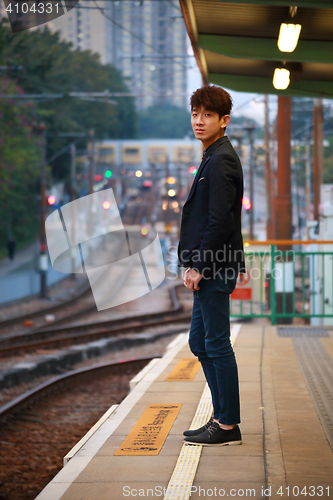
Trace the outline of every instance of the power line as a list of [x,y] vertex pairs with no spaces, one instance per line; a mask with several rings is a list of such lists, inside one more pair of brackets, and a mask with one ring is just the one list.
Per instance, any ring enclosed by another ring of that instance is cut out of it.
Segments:
[[107,91],[103,92],[71,92],[64,94],[0,94],[0,99],[9,99],[28,100],[32,100],[37,99],[39,102],[43,100],[57,99],[65,97],[75,97],[84,100],[88,100],[96,102],[114,104],[112,105],[117,105],[117,102],[109,99],[109,97],[145,97],[149,96],[154,97],[166,97],[166,98],[187,96],[188,93],[167,94],[163,94],[141,93],[135,94],[127,92],[110,92]]
[[[98,5],[96,0],[94,0],[94,2],[96,6],[102,15],[116,26],[130,35],[134,38],[142,42],[142,43],[163,56],[166,56],[166,54],[162,52],[157,49],[152,45],[146,42],[144,39],[127,29],[119,23],[112,18],[105,14],[105,8],[103,8]],[[187,66],[184,66],[181,62],[175,61],[175,64],[178,64],[186,70],[187,70]]]

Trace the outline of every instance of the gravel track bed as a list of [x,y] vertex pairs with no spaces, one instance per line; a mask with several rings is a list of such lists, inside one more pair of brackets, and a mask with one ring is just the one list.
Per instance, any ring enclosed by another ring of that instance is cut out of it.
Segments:
[[[114,361],[131,357],[146,356],[157,353],[163,353],[168,345],[177,334],[164,337],[155,342],[151,343],[124,349],[119,351],[113,351],[105,355],[88,359],[71,367],[71,370],[77,369],[99,363]],[[25,392],[34,388],[43,383],[53,379],[55,375],[46,375],[32,380],[23,384],[18,385],[8,388],[0,389],[0,406],[3,406]],[[28,358],[28,354],[24,359],[25,362],[31,361],[35,361],[39,356],[36,354]],[[22,362],[23,358],[17,358],[16,363]],[[59,374],[67,372],[65,371],[59,371]],[[186,325],[184,325],[184,331],[186,331]],[[60,352],[58,351],[52,351],[53,352]],[[47,351],[49,354],[51,351]]]
[[[130,373],[108,376],[102,376],[91,384],[87,382],[82,386],[76,386],[73,391],[61,390],[55,395],[42,401],[38,406],[26,411],[20,420],[16,419],[2,425],[0,432],[0,500],[32,500],[62,467],[62,459],[67,453],[95,423],[112,404],[120,403],[127,394],[129,381],[136,373]],[[113,352],[98,358],[79,363],[75,368],[85,367],[95,363],[118,360],[133,357],[154,355],[158,353],[163,354],[167,346],[178,334],[161,338],[158,342]],[[20,394],[53,377],[44,377],[29,383],[10,389],[12,398],[16,390]]]
[[67,453],[83,436],[111,405],[119,403],[127,394],[129,381],[134,374],[128,374],[108,376],[101,379],[94,379],[93,384],[71,388],[69,397],[67,390],[63,390],[39,403],[35,409],[27,410],[20,419],[3,424],[0,433],[1,450],[0,455],[0,500],[33,500],[41,490],[54,476],[62,467],[62,459]]

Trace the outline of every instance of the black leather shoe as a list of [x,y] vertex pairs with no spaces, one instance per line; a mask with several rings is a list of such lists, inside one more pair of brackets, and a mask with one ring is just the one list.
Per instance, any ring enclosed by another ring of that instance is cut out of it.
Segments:
[[233,429],[229,430],[225,430],[221,428],[217,422],[212,422],[205,431],[195,436],[187,437],[183,440],[188,444],[200,445],[205,446],[213,446],[236,445],[240,445],[242,442],[241,434],[238,424]]
[[183,435],[189,437],[195,436],[205,431],[213,422],[213,417],[211,417],[209,421],[203,426],[197,429],[191,430],[187,430],[183,432]]

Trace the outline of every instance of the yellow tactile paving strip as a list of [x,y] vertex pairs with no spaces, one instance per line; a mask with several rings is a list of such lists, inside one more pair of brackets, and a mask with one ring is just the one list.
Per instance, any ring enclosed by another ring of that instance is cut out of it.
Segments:
[[[192,446],[183,444],[181,451],[174,470],[168,485],[164,500],[172,500],[179,499],[186,500],[190,497],[191,489],[199,462],[202,448],[202,446]],[[203,426],[207,421],[212,412],[212,403],[209,389],[207,384],[206,384],[195,415],[190,427],[192,429]]]
[[179,361],[179,362],[169,375],[164,379],[167,381],[192,381],[199,370],[201,366],[201,364],[196,358],[192,357],[193,358],[185,358]]
[[143,414],[115,453],[116,456],[130,456],[134,455],[147,456],[158,455],[181,408],[181,404],[151,404],[146,409]]

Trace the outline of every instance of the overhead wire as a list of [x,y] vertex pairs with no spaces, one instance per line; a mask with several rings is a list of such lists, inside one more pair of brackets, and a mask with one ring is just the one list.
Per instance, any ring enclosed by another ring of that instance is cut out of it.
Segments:
[[[166,54],[147,42],[141,37],[135,34],[126,28],[115,20],[109,16],[104,12],[106,9],[102,7],[101,7],[97,4],[97,0],[94,0],[94,3],[102,15],[116,26],[130,35],[134,38],[138,40],[142,43],[161,55],[166,56]],[[175,60],[175,64],[177,64],[187,70],[188,69],[186,65],[184,65],[180,62]]]

